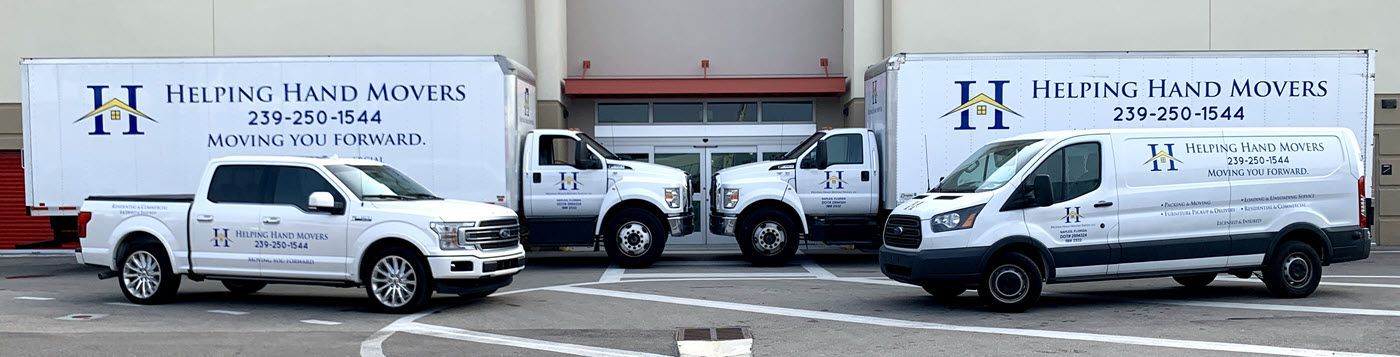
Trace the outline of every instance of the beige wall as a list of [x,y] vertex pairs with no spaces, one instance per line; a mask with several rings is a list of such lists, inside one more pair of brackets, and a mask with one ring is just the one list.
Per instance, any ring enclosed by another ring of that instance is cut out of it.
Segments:
[[710,59],[710,75],[820,75],[819,58],[828,58],[831,71],[835,74],[842,72],[842,0],[723,0],[701,1],[673,0],[587,0],[568,2],[568,76],[580,75],[583,60],[591,60],[590,76],[701,76],[700,59]]

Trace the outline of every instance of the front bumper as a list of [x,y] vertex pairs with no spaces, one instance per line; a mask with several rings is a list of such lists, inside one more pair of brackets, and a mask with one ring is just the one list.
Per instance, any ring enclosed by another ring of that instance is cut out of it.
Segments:
[[428,257],[429,268],[435,279],[466,279],[470,280],[514,275],[524,269],[524,250],[520,250],[512,254],[484,257],[466,255],[460,256],[434,256]]
[[983,256],[987,247],[960,248],[914,251],[895,250],[888,247],[881,247],[879,259],[882,273],[893,280],[914,285],[946,284],[973,285],[978,281]]
[[717,212],[710,212],[709,231],[710,233],[715,234],[731,236],[735,235],[737,216],[735,215],[728,215]]
[[670,230],[670,236],[682,236],[689,235],[695,232],[695,226],[693,222],[694,213],[689,211],[678,214],[666,216]]

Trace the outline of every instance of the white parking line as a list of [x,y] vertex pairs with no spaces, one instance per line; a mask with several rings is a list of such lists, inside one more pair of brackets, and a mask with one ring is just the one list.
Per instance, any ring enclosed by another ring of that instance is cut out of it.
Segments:
[[1400,276],[1390,275],[1324,275],[1323,278],[1335,278],[1358,279],[1400,279]]
[[816,277],[810,273],[642,273],[640,274],[626,274],[621,277],[629,280],[636,279],[655,279],[678,278],[780,278],[803,277],[811,278]]
[[246,315],[250,313],[241,311],[224,310],[207,310],[207,312],[211,313],[231,315],[237,316],[242,315]]
[[[1321,281],[1318,285],[1329,286],[1365,287],[1376,288],[1383,288],[1400,289],[1400,285],[1394,284],[1359,283],[1339,282],[1335,282]],[[1215,281],[1242,283],[1264,283],[1260,280],[1251,278],[1252,279],[1241,279],[1231,276],[1230,277],[1222,276]]]
[[668,266],[724,266],[743,267],[751,264],[741,261],[719,260],[682,260],[680,261],[659,261],[652,265],[657,267]]
[[132,303],[122,302],[108,302],[107,305],[121,306],[130,307],[145,307],[145,305],[141,305]]
[[625,274],[625,269],[618,266],[614,264],[609,266],[603,273],[598,281],[598,282],[603,283],[618,282],[621,278],[621,276]]
[[341,322],[329,321],[321,320],[309,319],[307,320],[300,320],[300,322],[309,324],[320,325],[331,326],[343,324]]
[[402,332],[479,343],[508,346],[582,356],[650,357],[662,357],[663,355],[590,346],[555,342],[512,336],[493,334],[441,326],[411,322],[396,326],[397,330]]
[[54,298],[46,297],[42,297],[22,296],[18,296],[20,297],[16,297],[13,299],[20,300],[43,301],[47,301],[54,300]]
[[829,278],[835,278],[836,276],[829,271],[822,267],[817,263],[809,259],[802,262],[801,265],[802,267],[815,277],[824,279]]
[[557,287],[549,290],[599,296],[737,311],[835,321],[890,327],[1008,335],[1145,346],[1244,353],[1256,353],[1298,356],[1374,356],[1378,355],[1322,350],[1230,343],[1087,333],[1045,330],[966,326],[962,326],[856,315],[766,306],[617,291],[580,287]]

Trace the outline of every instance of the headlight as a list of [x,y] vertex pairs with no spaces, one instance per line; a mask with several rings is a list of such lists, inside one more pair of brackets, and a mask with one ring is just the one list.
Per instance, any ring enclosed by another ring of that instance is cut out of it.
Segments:
[[682,188],[677,187],[675,188],[668,188],[664,189],[664,198],[667,205],[671,208],[681,208],[681,196]]
[[440,248],[444,250],[461,249],[465,249],[461,244],[459,234],[459,228],[468,228],[476,226],[476,222],[431,222],[430,229],[438,236]]
[[739,200],[739,189],[723,189],[723,203],[724,208],[729,209],[735,208]]
[[980,205],[936,215],[931,219],[931,227],[934,232],[940,232],[972,228],[975,222],[976,217],[984,205]]

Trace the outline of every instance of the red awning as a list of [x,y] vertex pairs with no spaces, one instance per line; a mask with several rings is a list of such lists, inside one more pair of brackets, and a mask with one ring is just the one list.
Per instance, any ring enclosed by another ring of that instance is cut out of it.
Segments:
[[565,79],[564,93],[571,96],[594,97],[749,97],[774,96],[840,96],[846,92],[846,77],[768,77],[766,78],[641,78]]

